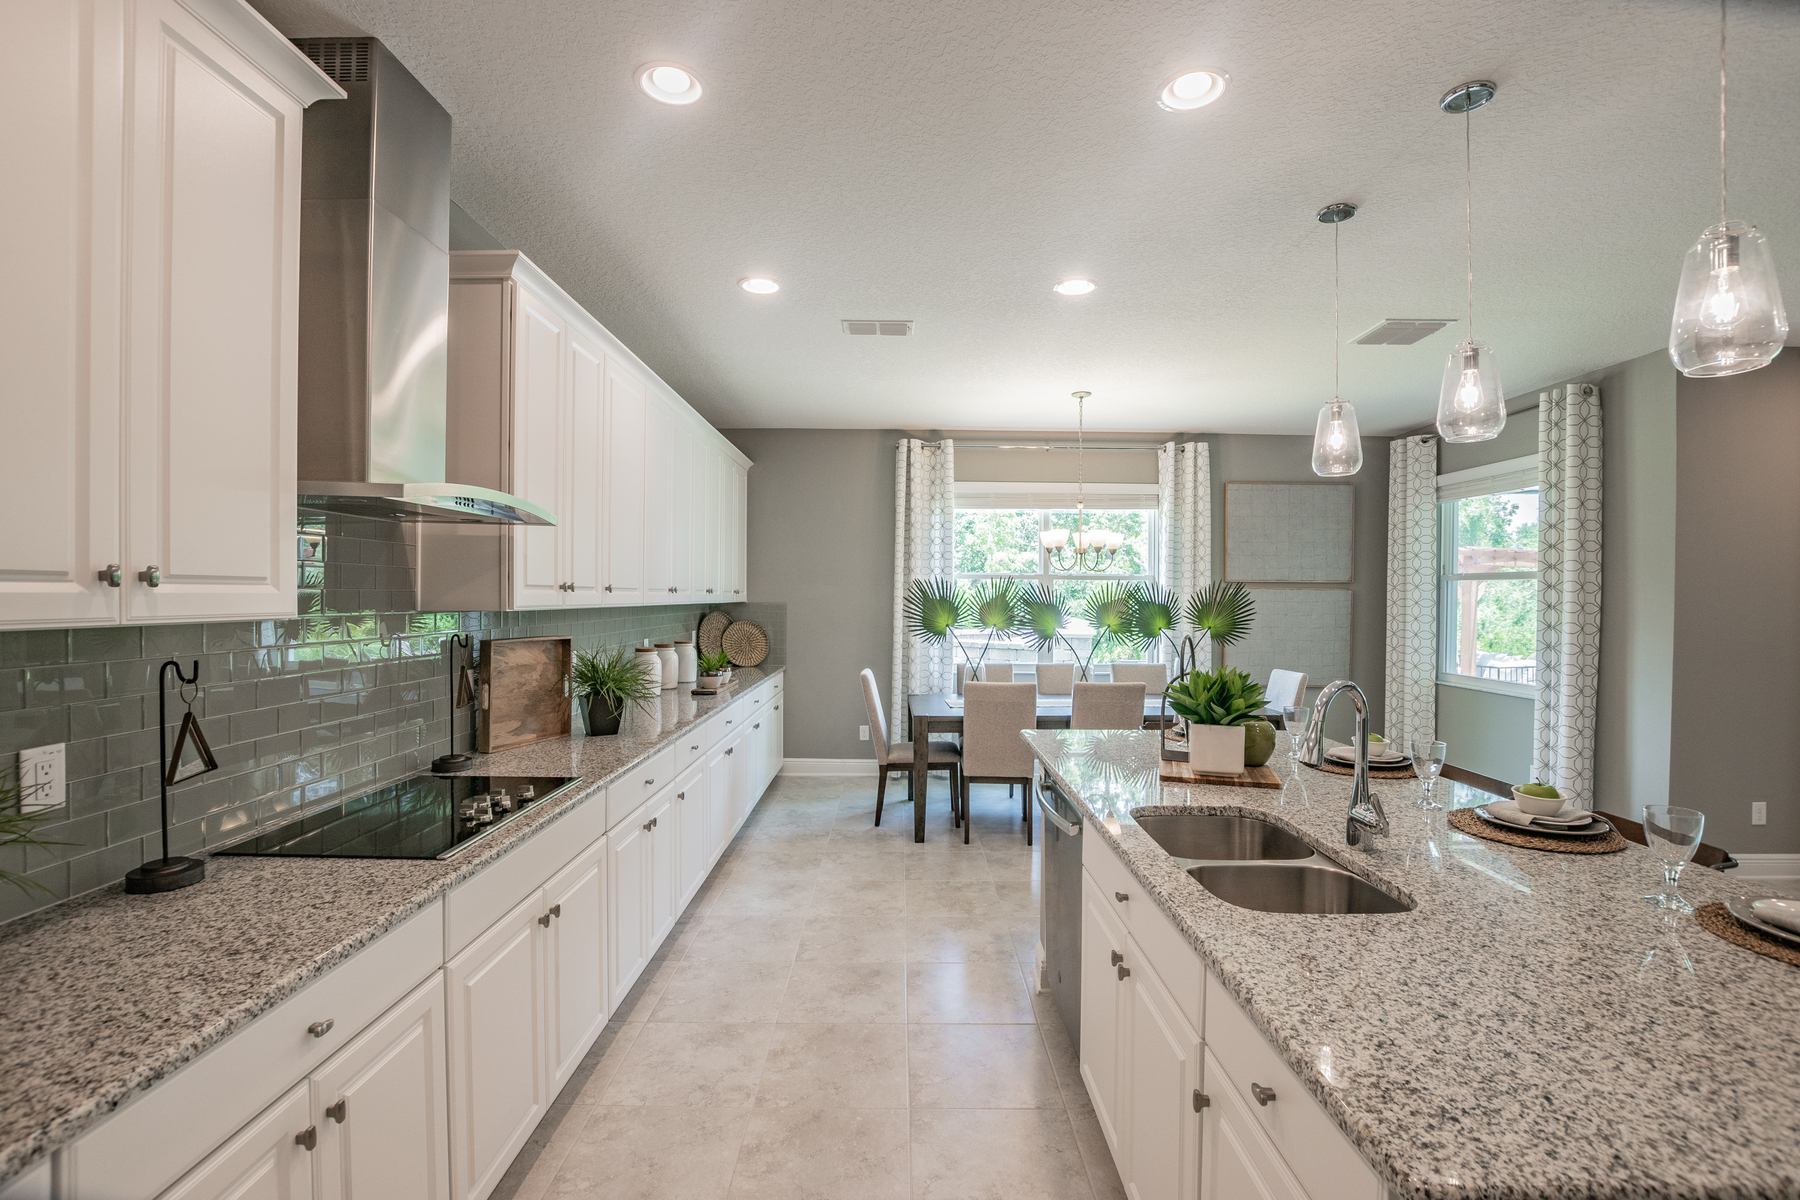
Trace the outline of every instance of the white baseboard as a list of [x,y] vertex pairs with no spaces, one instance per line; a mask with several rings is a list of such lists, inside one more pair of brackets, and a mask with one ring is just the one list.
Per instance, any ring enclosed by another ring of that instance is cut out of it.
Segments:
[[794,776],[860,776],[873,778],[877,772],[875,759],[850,759],[794,758],[784,758],[780,774]]
[[1738,859],[1741,865],[1727,873],[1733,878],[1746,879],[1800,879],[1800,854],[1765,854],[1737,853],[1733,856]]

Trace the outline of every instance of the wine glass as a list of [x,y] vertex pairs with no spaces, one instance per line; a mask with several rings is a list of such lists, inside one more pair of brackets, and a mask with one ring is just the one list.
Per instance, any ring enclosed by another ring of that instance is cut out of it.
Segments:
[[1302,703],[1283,707],[1283,716],[1284,726],[1290,735],[1289,758],[1298,762],[1301,744],[1311,717],[1311,707]]
[[1692,857],[1700,842],[1705,820],[1704,814],[1696,810],[1668,805],[1649,805],[1644,808],[1643,825],[1648,846],[1657,853],[1664,870],[1664,891],[1643,897],[1661,908],[1691,913],[1695,907],[1678,893],[1678,883],[1681,870]]
[[1413,739],[1410,743],[1410,751],[1416,775],[1422,782],[1422,795],[1417,807],[1428,811],[1441,809],[1445,806],[1433,798],[1434,787],[1443,767],[1447,751],[1447,743],[1440,741]]

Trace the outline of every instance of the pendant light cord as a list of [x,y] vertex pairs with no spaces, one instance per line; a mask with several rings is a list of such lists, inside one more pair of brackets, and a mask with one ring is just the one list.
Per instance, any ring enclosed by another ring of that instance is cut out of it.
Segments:
[[1472,295],[1472,109],[1470,93],[1465,86],[1464,93],[1465,136],[1465,205],[1467,261],[1467,296],[1469,341],[1473,343],[1475,336],[1473,321]]
[[1341,398],[1341,347],[1340,292],[1341,270],[1339,256],[1339,232],[1342,221],[1333,222],[1334,242],[1334,400]]
[[[1078,402],[1078,511],[1077,532],[1079,536],[1085,534],[1084,459],[1084,419],[1085,397],[1079,397]],[[1085,548],[1078,548],[1078,553],[1085,556]]]
[[1726,12],[1727,0],[1720,0],[1720,134],[1721,192],[1720,225],[1726,224],[1727,183],[1726,152],[1727,79],[1726,66]]

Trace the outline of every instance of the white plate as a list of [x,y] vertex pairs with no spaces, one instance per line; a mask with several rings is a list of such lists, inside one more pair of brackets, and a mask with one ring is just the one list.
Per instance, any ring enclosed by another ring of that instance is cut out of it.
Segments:
[[[1381,757],[1371,754],[1368,760],[1370,765],[1388,768],[1404,766],[1410,764],[1410,758],[1405,755],[1394,755],[1390,757]],[[1333,747],[1326,751],[1326,756],[1342,765],[1355,765],[1355,752],[1345,748]]]
[[1528,822],[1537,827],[1578,827],[1586,825],[1595,816],[1591,812],[1566,805],[1558,814],[1545,817],[1527,814],[1513,800],[1496,800],[1486,806],[1503,820],[1520,824]]
[[1751,908],[1758,918],[1767,924],[1778,926],[1793,934],[1800,934],[1800,902],[1782,897],[1766,897],[1751,901]]
[[1787,930],[1763,920],[1757,916],[1752,906],[1757,901],[1778,898],[1762,895],[1749,895],[1725,901],[1726,907],[1733,917],[1750,929],[1791,945],[1800,946],[1800,934]]
[[1491,812],[1492,805],[1483,805],[1473,809],[1479,818],[1497,827],[1528,834],[1553,838],[1581,840],[1605,836],[1614,829],[1602,819],[1595,818],[1590,826],[1581,828],[1563,828],[1533,824],[1525,825],[1504,819]]

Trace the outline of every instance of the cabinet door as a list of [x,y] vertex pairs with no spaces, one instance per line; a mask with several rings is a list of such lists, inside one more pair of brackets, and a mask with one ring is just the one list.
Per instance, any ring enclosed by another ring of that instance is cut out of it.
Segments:
[[[296,611],[295,539],[299,186],[302,106],[175,0],[142,0],[134,6],[127,191],[124,398],[123,610],[126,621],[180,621],[293,616]],[[161,573],[159,587],[135,578],[153,566]]]
[[644,530],[646,402],[645,388],[629,371],[609,357],[605,362],[607,421],[607,540],[606,602],[614,605],[644,603],[646,586],[644,575]]
[[729,764],[731,825],[729,835],[734,836],[747,818],[753,803],[751,784],[753,745],[746,729],[736,735],[731,746],[726,749]]
[[447,964],[449,1101],[452,1195],[458,1200],[481,1200],[489,1194],[537,1125],[546,1107],[543,942],[539,920],[545,908],[541,891],[533,893]]
[[1202,1136],[1199,1197],[1203,1200],[1307,1200],[1307,1196],[1271,1144],[1209,1051],[1205,1053],[1205,1086],[1212,1103],[1202,1112]]
[[693,517],[695,532],[693,539],[694,565],[694,584],[697,598],[707,603],[722,603],[724,599],[718,572],[719,545],[718,500],[720,489],[716,452],[709,438],[702,435],[694,449],[693,464],[695,491]]
[[444,974],[438,972],[324,1064],[312,1077],[311,1123],[318,1129],[316,1200],[447,1200],[450,1194],[446,1090]]
[[[566,442],[567,414],[563,383],[567,331],[565,319],[524,287],[515,287],[512,404],[513,453],[512,492],[555,513],[561,522],[565,516],[564,472],[569,453]],[[528,527],[511,530],[513,554],[510,600],[513,609],[555,608],[564,605],[566,574],[563,561],[564,528],[556,527]]]
[[6,470],[0,474],[0,501],[9,513],[31,516],[0,523],[0,627],[63,626],[117,623],[121,593],[96,577],[110,563],[119,561],[118,223],[120,139],[119,72],[95,69],[95,55],[116,51],[83,6],[72,4],[11,4],[0,7],[0,36],[16,53],[4,141],[9,180],[5,195],[9,223],[31,235],[12,239],[9,249],[14,279],[31,282],[0,293],[0,362],[6,363],[6,386],[0,390],[0,427],[6,431]]
[[544,889],[546,911],[552,918],[545,931],[547,979],[546,994],[550,1007],[546,1022],[550,1095],[554,1097],[576,1069],[605,1022],[607,1011],[605,983],[605,897],[606,841],[603,837],[549,882]]
[[571,327],[568,342],[570,452],[566,461],[565,501],[555,510],[565,554],[568,587],[564,604],[583,607],[599,605],[603,599],[603,559],[605,539],[604,472],[604,358],[600,350]]
[[709,753],[706,768],[706,813],[707,863],[709,868],[719,858],[732,835],[730,770],[733,756],[729,754],[729,747],[722,742]]
[[1128,1144],[1123,1119],[1126,1076],[1121,1059],[1129,1043],[1125,1034],[1129,1021],[1128,983],[1117,975],[1125,957],[1127,936],[1092,880],[1084,870],[1082,884],[1082,955],[1080,1069],[1099,1121],[1123,1177],[1128,1174],[1125,1161]]
[[695,767],[674,784],[674,825],[676,841],[677,881],[676,912],[682,910],[692,898],[705,878],[710,864],[709,844],[707,834],[707,774],[703,764]]
[[691,602],[698,590],[695,581],[694,518],[695,486],[694,453],[699,443],[696,430],[691,419],[684,416],[677,420],[674,445],[671,541],[674,565],[674,598],[681,602]]
[[734,601],[745,601],[749,599],[747,581],[747,470],[733,458],[728,463],[732,494],[731,522],[727,534],[731,544],[731,596]]
[[1125,1025],[1129,1038],[1129,1099],[1128,1134],[1121,1144],[1126,1152],[1118,1156],[1128,1169],[1120,1171],[1131,1200],[1191,1200],[1198,1186],[1199,1120],[1192,1097],[1201,1084],[1200,1041],[1133,941],[1128,939],[1126,963],[1133,971],[1127,991],[1131,1011]]
[[311,1127],[309,1088],[304,1080],[170,1188],[159,1200],[312,1200],[314,1182],[314,1155],[295,1140]]
[[667,603],[675,600],[675,468],[677,415],[661,397],[648,400],[644,489],[644,542],[646,601],[650,603]]
[[617,1010],[646,966],[649,956],[649,922],[650,852],[649,807],[645,805],[609,833],[607,882],[610,961],[608,976],[611,993],[609,1011]]
[[735,558],[735,541],[731,533],[735,523],[734,511],[736,497],[735,486],[731,476],[731,462],[722,448],[715,447],[712,456],[712,471],[714,478],[713,510],[716,529],[716,561],[714,567],[717,591],[715,599],[725,604],[739,598],[732,595],[736,571]]

